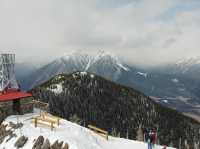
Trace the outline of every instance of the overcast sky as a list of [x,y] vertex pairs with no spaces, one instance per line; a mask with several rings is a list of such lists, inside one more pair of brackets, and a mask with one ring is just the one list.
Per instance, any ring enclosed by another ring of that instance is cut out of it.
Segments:
[[0,52],[15,52],[17,56],[17,61],[25,61],[30,60],[34,61],[49,60],[74,50],[85,50],[88,52],[101,50],[113,52],[133,62],[148,63],[155,63],[170,62],[183,57],[191,57],[200,55],[200,0],[0,0]]

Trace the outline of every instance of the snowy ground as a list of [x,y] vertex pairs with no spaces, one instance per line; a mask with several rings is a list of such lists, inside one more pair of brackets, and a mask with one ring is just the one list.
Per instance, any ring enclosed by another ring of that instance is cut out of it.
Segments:
[[[147,149],[147,144],[140,142],[125,139],[119,138],[109,137],[108,141],[105,139],[99,136],[86,128],[80,126],[71,122],[62,119],[61,121],[61,125],[58,127],[53,131],[51,131],[49,127],[46,127],[42,125],[39,125],[39,127],[35,128],[33,124],[31,122],[31,118],[34,116],[39,115],[38,111],[33,112],[35,113],[28,114],[21,116],[11,116],[7,118],[4,122],[4,124],[12,121],[12,122],[16,123],[18,118],[18,122],[22,122],[24,125],[21,129],[15,130],[16,135],[17,133],[17,138],[12,138],[9,142],[5,143],[6,138],[2,144],[0,144],[0,149],[15,149],[14,144],[18,138],[22,135],[29,137],[28,141],[23,148],[24,149],[28,149],[32,148],[34,140],[35,139],[36,139],[41,135],[50,140],[51,144],[56,140],[63,141],[69,144],[69,149],[134,149]],[[155,148],[153,149],[161,149],[164,147],[159,146],[155,146]],[[166,148],[169,149],[173,149],[171,148]]]

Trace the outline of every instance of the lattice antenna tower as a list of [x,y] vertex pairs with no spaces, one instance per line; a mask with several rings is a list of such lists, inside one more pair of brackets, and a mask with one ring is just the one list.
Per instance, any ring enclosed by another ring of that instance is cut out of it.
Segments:
[[14,89],[18,89],[19,88],[16,80],[15,73],[15,54],[0,54],[0,91],[4,91],[6,88],[10,89],[10,88]]

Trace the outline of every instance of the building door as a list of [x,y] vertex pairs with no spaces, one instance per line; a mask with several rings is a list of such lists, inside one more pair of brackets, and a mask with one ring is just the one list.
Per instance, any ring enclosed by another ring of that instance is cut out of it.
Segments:
[[14,114],[20,114],[21,110],[20,112],[20,99],[16,99],[18,100],[13,100],[13,110]]

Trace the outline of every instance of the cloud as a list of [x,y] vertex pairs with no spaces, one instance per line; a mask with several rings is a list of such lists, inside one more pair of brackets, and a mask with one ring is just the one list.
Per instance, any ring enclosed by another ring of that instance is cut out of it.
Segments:
[[200,12],[199,10],[200,2],[196,0],[155,0],[151,1],[147,0],[85,0],[61,0],[57,1],[53,0],[0,0],[0,48],[3,52],[9,50],[16,53],[18,60],[23,61],[30,60],[34,61],[52,59],[70,51],[78,49],[85,50],[89,52],[99,50],[109,50],[133,62],[140,63],[151,63],[153,64],[174,61],[179,58],[200,55],[199,49],[200,45],[198,38],[199,34]]

